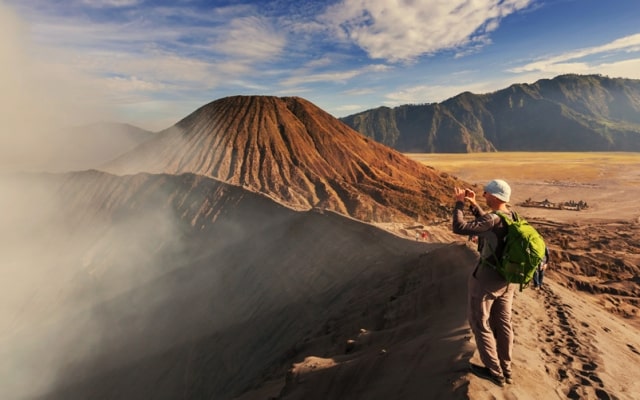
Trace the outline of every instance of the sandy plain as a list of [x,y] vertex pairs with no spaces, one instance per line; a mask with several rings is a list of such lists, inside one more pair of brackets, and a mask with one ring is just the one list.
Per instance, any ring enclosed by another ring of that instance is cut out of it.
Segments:
[[[509,152],[503,153],[445,154],[407,154],[410,158],[478,185],[476,189],[480,190],[483,183],[494,178],[503,178],[512,185],[512,204],[525,215],[534,218],[545,218],[555,221],[631,220],[640,218],[640,209],[637,204],[640,193],[640,153],[554,153]],[[523,208],[517,206],[528,198],[540,201],[547,199],[552,202],[585,201],[590,206],[580,212],[537,208]]]

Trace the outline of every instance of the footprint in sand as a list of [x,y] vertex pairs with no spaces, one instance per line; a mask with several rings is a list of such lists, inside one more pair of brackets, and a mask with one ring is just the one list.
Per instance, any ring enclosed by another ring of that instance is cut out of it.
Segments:
[[627,345],[632,352],[636,354],[640,355],[640,351],[639,351],[631,344],[627,344]]
[[[566,388],[567,398],[574,399],[592,398],[603,399],[611,399],[610,395],[604,389],[604,384],[596,372],[598,366],[589,354],[589,349],[593,347],[587,334],[583,331],[578,330],[578,326],[588,329],[589,325],[583,322],[574,321],[570,306],[563,303],[559,297],[549,287],[544,292],[548,321],[550,325],[545,328],[546,338],[545,342],[549,343],[549,348],[543,352],[550,364],[554,364],[558,366],[557,370],[547,368],[547,373],[555,376]],[[629,346],[631,351],[638,352],[633,346]],[[558,327],[560,331],[556,333]]]

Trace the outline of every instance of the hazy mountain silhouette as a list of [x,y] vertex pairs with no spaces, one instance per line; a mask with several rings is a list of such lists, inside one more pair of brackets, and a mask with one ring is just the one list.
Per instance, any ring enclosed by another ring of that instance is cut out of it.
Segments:
[[105,166],[105,170],[119,174],[142,172],[179,174],[187,172],[214,178],[255,191],[263,193],[291,207],[298,209],[323,208],[369,221],[402,220],[449,216],[443,204],[448,203],[452,187],[460,182],[453,178],[411,160],[399,153],[359,134],[332,116],[306,100],[297,97],[235,96],[217,100],[200,108],[170,128],[158,133],[157,138],[151,140]]
[[364,135],[403,152],[439,152],[446,153],[496,151],[640,151],[640,80],[606,77],[598,75],[583,76],[571,74],[540,80],[532,84],[515,84],[505,89],[486,94],[474,94],[466,92],[440,103],[417,105],[404,105],[394,108],[380,107],[345,117],[340,119]]
[[0,149],[0,172],[36,171],[61,172],[83,170],[95,168],[131,150],[143,142],[153,137],[154,133],[127,124],[106,122],[65,127],[25,127],[7,130],[12,133],[6,135]]
[[129,124],[105,122],[79,126],[70,129],[60,133],[68,145],[74,147],[75,151],[69,150],[62,153],[68,156],[73,155],[75,164],[71,170],[93,169],[131,150],[140,144],[152,138],[155,134],[149,131],[133,126]]
[[60,172],[93,169],[130,151],[137,146],[153,137],[154,133],[128,124],[105,122],[71,127],[52,132],[47,135],[45,140],[46,150],[39,150],[43,155],[32,163],[31,169],[43,170],[50,172],[56,171]]

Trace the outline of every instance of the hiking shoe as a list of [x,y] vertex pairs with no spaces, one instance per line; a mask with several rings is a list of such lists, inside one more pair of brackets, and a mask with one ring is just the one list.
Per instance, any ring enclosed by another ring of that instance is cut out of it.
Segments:
[[501,387],[505,386],[505,383],[506,381],[504,377],[496,375],[490,373],[488,379],[492,381],[495,384]]
[[505,384],[506,379],[502,376],[496,375],[490,372],[488,368],[471,363],[470,366],[470,371],[475,375],[483,379],[486,379],[491,381],[502,388]]
[[505,383],[508,384],[513,384],[513,379],[511,374],[505,374],[504,379],[505,379]]

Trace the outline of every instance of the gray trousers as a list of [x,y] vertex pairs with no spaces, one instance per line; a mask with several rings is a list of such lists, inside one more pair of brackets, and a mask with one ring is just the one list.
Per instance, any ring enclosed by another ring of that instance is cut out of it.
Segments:
[[477,275],[470,275],[468,289],[468,317],[470,326],[475,338],[477,348],[481,361],[493,374],[498,376],[511,375],[511,363],[514,338],[512,326],[512,307],[514,294],[518,285],[508,283],[493,271],[483,271],[481,266]]

